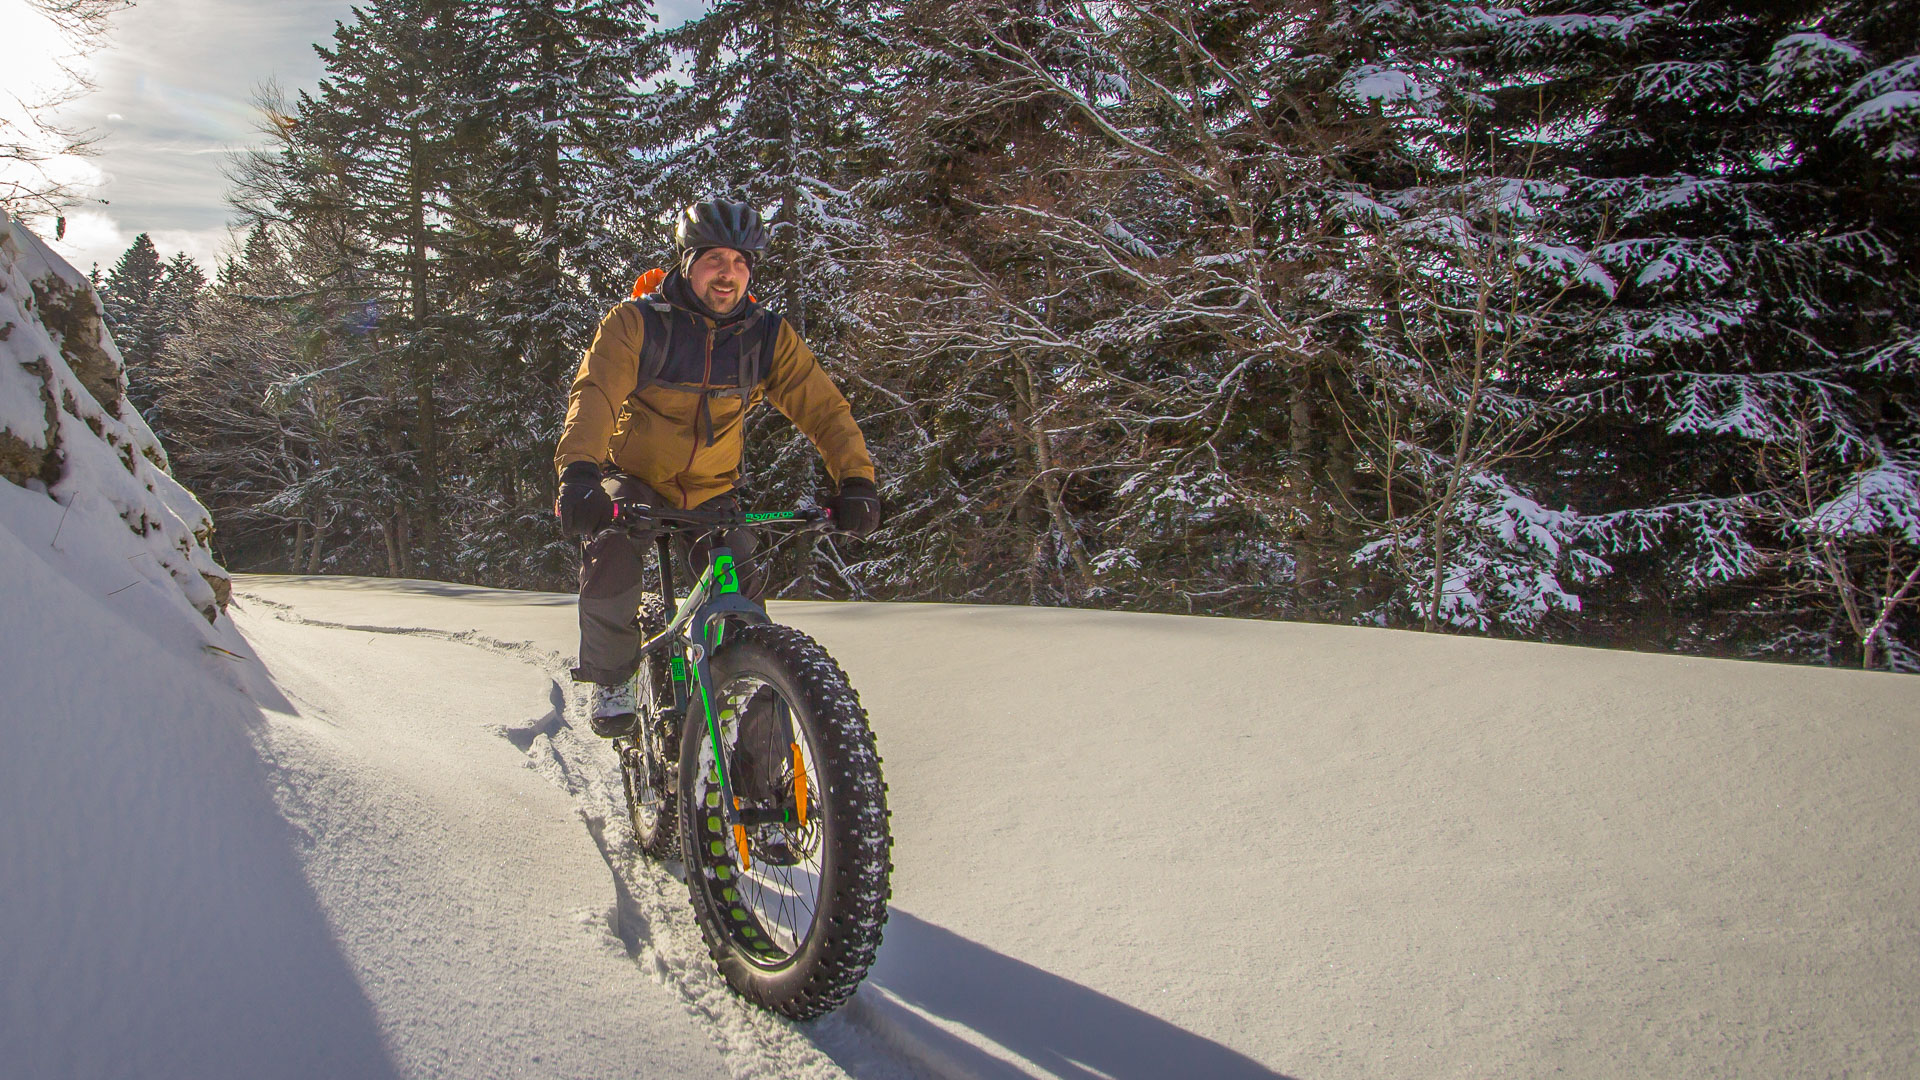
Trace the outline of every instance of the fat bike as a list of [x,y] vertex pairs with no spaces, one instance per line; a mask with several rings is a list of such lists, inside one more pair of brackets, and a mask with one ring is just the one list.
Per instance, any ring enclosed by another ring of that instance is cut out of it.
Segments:
[[[808,634],[774,623],[763,606],[741,593],[741,567],[721,541],[726,530],[744,527],[797,533],[831,528],[828,512],[815,508],[767,513],[683,510],[622,503],[617,527],[655,535],[657,572],[636,616],[643,648],[635,686],[636,730],[613,742],[621,765],[636,844],[648,858],[682,860],[691,901],[709,953],[729,985],[750,1001],[794,1019],[817,1018],[845,1003],[863,980],[880,945],[890,891],[890,832],[881,764],[864,709],[839,665]],[[704,568],[683,599],[675,596],[673,548],[710,535]]]

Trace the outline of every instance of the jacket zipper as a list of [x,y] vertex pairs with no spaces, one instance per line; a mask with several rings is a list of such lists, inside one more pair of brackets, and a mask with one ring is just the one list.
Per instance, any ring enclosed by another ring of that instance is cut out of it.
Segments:
[[[691,469],[700,446],[698,418],[702,410],[697,405],[694,426],[694,435],[687,462],[676,482],[681,491],[683,508],[689,501],[690,497],[685,487],[685,475]],[[706,337],[703,378],[701,384],[701,402],[706,403],[711,377],[715,326],[709,322]],[[712,421],[710,406],[707,410],[709,431],[711,436]]]

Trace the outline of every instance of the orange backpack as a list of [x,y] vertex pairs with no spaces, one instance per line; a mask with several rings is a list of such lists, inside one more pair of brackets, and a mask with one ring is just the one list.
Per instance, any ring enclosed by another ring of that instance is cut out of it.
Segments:
[[630,298],[637,299],[657,290],[667,275],[667,271],[661,268],[654,268],[643,273],[636,280]]

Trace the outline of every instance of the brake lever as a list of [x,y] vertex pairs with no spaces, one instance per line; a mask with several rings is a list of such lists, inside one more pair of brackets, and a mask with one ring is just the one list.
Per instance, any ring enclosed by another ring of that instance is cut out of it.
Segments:
[[645,503],[617,501],[613,503],[614,509],[614,522],[625,527],[631,521],[650,520],[652,516],[650,509]]

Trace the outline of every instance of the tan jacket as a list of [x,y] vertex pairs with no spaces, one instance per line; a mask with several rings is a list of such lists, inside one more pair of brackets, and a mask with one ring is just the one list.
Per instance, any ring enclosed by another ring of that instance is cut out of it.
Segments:
[[[708,395],[713,433],[712,446],[698,417],[701,393],[658,383],[636,393],[644,320],[639,310],[624,302],[608,313],[583,357],[571,389],[565,425],[554,457],[557,471],[580,460],[607,463],[642,480],[674,505],[690,509],[732,489],[740,471],[744,412],[768,400],[815,443],[836,485],[850,477],[875,480],[873,464],[849,404],[792,326],[783,321],[769,372],[744,409],[738,395]],[[715,324],[701,315],[710,332]],[[710,389],[735,390],[731,384]]]

